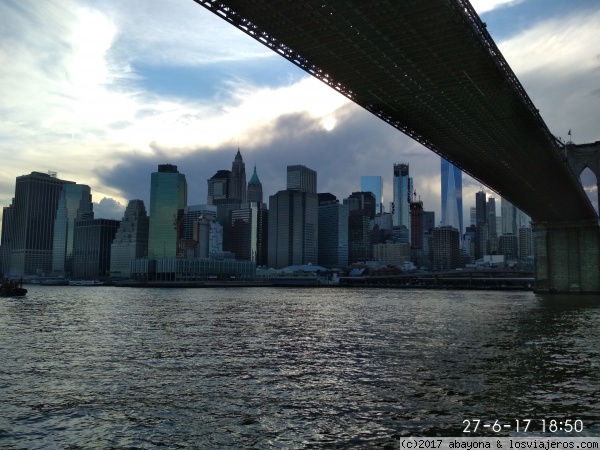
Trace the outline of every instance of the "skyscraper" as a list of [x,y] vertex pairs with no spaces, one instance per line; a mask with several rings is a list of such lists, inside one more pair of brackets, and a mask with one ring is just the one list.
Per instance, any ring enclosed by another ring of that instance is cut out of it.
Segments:
[[145,257],[147,255],[149,226],[149,221],[143,201],[136,199],[129,202],[111,245],[110,272],[111,276],[117,278],[129,278],[131,261],[133,259]]
[[255,202],[261,205],[263,202],[263,195],[262,184],[257,174],[256,166],[255,164],[253,174],[249,182],[247,188],[247,203]]
[[459,230],[459,236],[464,232],[463,224],[462,180],[462,171],[458,168],[443,158],[441,158],[441,183],[442,205],[442,225],[453,227]]
[[372,192],[375,196],[377,204],[376,213],[381,215],[383,212],[383,182],[381,176],[361,176],[361,191],[366,192]]
[[111,245],[121,221],[106,219],[85,219],[83,220],[75,220],[73,247],[73,260],[72,275],[74,278],[87,279],[95,279],[109,276],[110,268]]
[[406,227],[410,236],[410,203],[413,191],[413,181],[411,177],[409,177],[409,164],[394,164],[393,193],[393,227]]
[[275,268],[280,268],[291,265],[312,263],[317,265],[318,253],[318,196],[316,192],[317,176],[316,172],[303,166],[287,166],[287,189],[269,197],[268,236],[268,265]]
[[231,171],[227,170],[218,170],[216,174],[211,177],[207,182],[208,188],[207,203],[210,205],[217,204],[216,200],[223,200],[229,198],[229,189],[231,176]]
[[10,269],[10,276],[37,275],[48,274],[52,268],[52,259],[54,227],[58,204],[63,185],[75,182],[62,180],[56,177],[56,173],[43,174],[37,171],[30,174],[17,177],[16,182],[14,204],[14,218],[12,230]]
[[[345,268],[348,264],[348,226],[349,212],[348,205],[340,204],[337,199],[328,199],[319,203],[318,212],[318,261],[319,265],[329,268]],[[318,195],[322,199],[322,193]]]
[[229,187],[229,193],[228,198],[237,200],[236,203],[241,204],[246,202],[246,177],[245,164],[241,155],[239,147],[232,164]]
[[317,172],[302,165],[292,165],[287,167],[287,190],[300,190],[311,193],[317,193]]
[[58,275],[70,274],[72,270],[72,262],[74,230],[74,220],[93,219],[93,206],[90,186],[78,184],[65,184],[62,188],[59,199],[54,228],[52,263],[52,271]]
[[177,166],[169,164],[158,165],[158,171],[151,174],[151,188],[148,253],[149,258],[169,258],[176,257],[178,248],[179,228],[182,222],[184,209],[187,201],[187,184],[185,176],[177,171]]
[[457,229],[449,226],[443,226],[445,227],[434,228],[432,231],[432,242],[431,246],[433,270],[451,270],[460,267],[460,255],[459,251],[460,247],[459,233]]
[[422,255],[423,251],[423,233],[424,235],[423,224],[424,212],[423,207],[423,203],[420,199],[410,202],[411,230],[411,237],[410,241],[411,257],[411,261],[415,263],[415,265],[419,266],[423,265],[423,259]]

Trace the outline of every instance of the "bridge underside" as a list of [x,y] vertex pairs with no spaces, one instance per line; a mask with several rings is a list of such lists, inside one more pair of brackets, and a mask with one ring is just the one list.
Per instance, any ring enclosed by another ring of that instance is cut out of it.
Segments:
[[485,27],[467,0],[380,0],[375,2],[330,0],[308,0],[300,2],[289,0],[194,0],[199,4],[218,15],[433,151],[439,154],[510,201],[538,221],[551,222],[561,221],[597,223],[597,217],[577,179],[564,161],[564,154],[488,33]]

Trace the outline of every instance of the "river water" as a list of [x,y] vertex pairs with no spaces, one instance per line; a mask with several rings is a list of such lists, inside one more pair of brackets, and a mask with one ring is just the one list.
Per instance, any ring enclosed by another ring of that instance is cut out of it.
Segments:
[[530,292],[508,292],[322,288],[134,289],[130,288],[29,286],[27,298],[0,298],[0,447],[36,449],[91,448],[256,448],[396,448],[400,436],[461,436],[468,421],[513,423],[513,428],[495,434],[488,427],[483,435],[514,435],[514,420],[536,419],[529,432],[540,432],[536,420],[580,420],[584,430],[579,436],[600,436],[600,299],[593,297],[538,296]]

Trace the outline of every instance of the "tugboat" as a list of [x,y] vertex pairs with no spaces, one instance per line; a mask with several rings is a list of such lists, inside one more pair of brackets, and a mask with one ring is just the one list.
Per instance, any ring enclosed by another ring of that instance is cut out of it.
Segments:
[[3,282],[0,286],[0,297],[18,297],[25,296],[28,290],[22,287],[22,277],[18,283],[8,279]]

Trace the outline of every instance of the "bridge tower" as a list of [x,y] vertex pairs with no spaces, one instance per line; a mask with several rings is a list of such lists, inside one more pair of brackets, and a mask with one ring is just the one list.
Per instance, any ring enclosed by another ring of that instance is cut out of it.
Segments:
[[[600,193],[600,165],[600,140],[593,143],[576,145],[572,143],[567,143],[566,148],[566,154],[567,160],[574,173],[578,176],[581,176],[582,172],[587,168],[589,168],[595,176],[596,178],[598,192]],[[599,194],[597,208],[600,213],[600,196]]]
[[[533,224],[534,240],[536,249],[535,288],[537,292],[578,292],[591,293],[600,292],[600,230],[597,220],[586,222],[538,222]],[[597,184],[600,179],[600,141],[590,144],[576,145],[572,143],[568,143],[565,148],[565,155],[569,164],[575,175],[579,176],[587,166],[596,176]],[[600,199],[598,206],[600,211]]]

